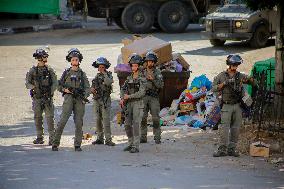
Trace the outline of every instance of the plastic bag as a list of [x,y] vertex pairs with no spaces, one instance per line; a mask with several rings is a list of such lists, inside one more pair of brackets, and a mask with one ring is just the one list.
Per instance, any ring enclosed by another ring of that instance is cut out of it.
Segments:
[[118,64],[114,69],[114,71],[115,73],[120,72],[131,72],[131,67],[127,64]]
[[187,125],[192,121],[192,117],[188,115],[186,115],[182,116],[176,117],[175,121],[175,125]]
[[175,113],[178,109],[179,101],[180,100],[177,99],[173,100],[170,108],[169,111],[170,114],[175,114]]
[[191,90],[195,87],[199,89],[203,88],[201,87],[206,87],[207,91],[211,90],[212,86],[212,82],[203,74],[203,75],[196,77],[195,77],[191,83],[191,85],[189,89]]
[[169,108],[164,108],[160,111],[159,115],[161,118],[166,116],[169,115]]

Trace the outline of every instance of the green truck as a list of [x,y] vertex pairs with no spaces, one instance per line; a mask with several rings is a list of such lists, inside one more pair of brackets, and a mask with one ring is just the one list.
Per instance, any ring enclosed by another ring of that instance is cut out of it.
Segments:
[[88,15],[92,17],[101,18],[107,18],[108,21],[113,20],[120,27],[127,30],[132,33],[146,33],[150,31],[153,26],[166,32],[171,33],[177,33],[185,31],[185,30],[190,22],[198,21],[202,17],[206,15],[212,6],[220,5],[220,0],[151,0],[105,0],[85,0],[87,3],[88,11]]

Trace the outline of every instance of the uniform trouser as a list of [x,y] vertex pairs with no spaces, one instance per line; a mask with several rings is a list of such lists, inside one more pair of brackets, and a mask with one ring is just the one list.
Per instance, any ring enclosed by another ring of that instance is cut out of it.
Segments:
[[44,102],[44,104],[42,104],[42,101],[43,100],[34,98],[33,101],[33,106],[35,125],[37,134],[37,138],[43,138],[44,134],[43,119],[43,113],[44,111],[48,127],[49,139],[51,141],[53,140],[54,136],[54,107],[52,99],[51,102]]
[[75,125],[75,135],[74,146],[81,146],[83,133],[82,129],[83,125],[83,119],[85,111],[85,105],[81,99],[77,98],[73,98],[71,94],[68,94],[64,95],[63,109],[61,114],[60,121],[58,122],[55,134],[55,137],[53,145],[59,146],[62,133],[67,122],[73,111],[73,117]]
[[108,100],[102,99],[94,100],[94,112],[96,116],[95,117],[96,127],[98,138],[98,139],[103,141],[105,136],[106,141],[112,141],[111,136],[110,117],[111,103],[111,99],[110,97],[106,99]]
[[242,121],[242,111],[240,105],[241,104],[232,104],[234,105],[228,104],[223,104],[223,106],[221,112],[221,124],[219,129],[220,141],[219,140],[220,146],[225,146],[231,148],[235,148],[237,144],[238,140],[239,132]]
[[137,148],[138,149],[139,149],[140,139],[140,127],[143,114],[143,110],[144,106],[142,98],[141,100],[131,101],[127,102],[127,107],[125,113],[125,129],[128,139],[129,146],[132,146]]
[[145,96],[143,100],[144,100],[144,109],[143,116],[141,124],[141,138],[147,138],[147,120],[149,109],[152,116],[154,140],[160,140],[161,138],[161,134],[160,119],[159,114],[160,110],[160,106],[159,99],[158,97]]

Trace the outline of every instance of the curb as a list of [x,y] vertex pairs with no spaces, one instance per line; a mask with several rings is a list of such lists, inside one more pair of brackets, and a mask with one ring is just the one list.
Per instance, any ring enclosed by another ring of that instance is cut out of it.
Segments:
[[51,24],[43,25],[38,25],[32,26],[18,27],[4,28],[0,28],[0,35],[13,34],[21,33],[36,32],[52,30],[64,29],[68,29],[83,28],[83,24],[81,22],[77,21],[78,22],[64,23]]

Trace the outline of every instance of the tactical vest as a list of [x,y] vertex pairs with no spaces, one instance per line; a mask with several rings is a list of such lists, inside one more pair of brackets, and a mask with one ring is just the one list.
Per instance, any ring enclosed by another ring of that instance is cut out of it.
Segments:
[[127,81],[127,85],[128,93],[129,95],[133,94],[139,91],[140,85],[140,80],[138,79],[130,79]]
[[[65,88],[70,88],[68,87],[77,88],[84,89],[83,72],[81,69],[78,70],[79,74],[77,75],[71,75],[71,68],[69,68],[64,71],[60,81],[59,82],[60,86],[61,85]],[[68,86],[66,85],[66,81],[70,76],[71,83],[75,82],[75,83],[79,82],[77,83],[79,84],[78,86],[75,84],[74,86]]]
[[[96,94],[94,94],[94,99],[97,99],[105,97],[109,97],[112,91],[112,86],[107,86],[103,84],[104,80],[104,75],[100,73],[92,80],[92,85],[95,89],[96,90]],[[110,77],[111,72],[107,72],[107,76]]]
[[32,79],[34,86],[36,86],[34,90],[31,91],[31,96],[37,98],[47,97],[49,98],[51,97],[51,93],[52,79],[50,72],[47,66],[43,66],[41,70],[38,66],[34,66],[33,69],[35,70],[32,74]]
[[[237,72],[234,77],[235,81],[234,83],[228,84],[228,86],[225,86],[230,92],[231,99],[226,99],[228,100],[223,99],[223,89],[222,92],[222,101],[225,103],[233,104],[238,103],[240,103],[242,96],[242,88],[240,76],[240,72]],[[229,75],[226,71],[225,75],[227,80],[230,79]]]
[[[146,88],[146,95],[149,96],[154,97],[158,97],[160,92],[160,88],[159,90],[158,88],[153,85],[155,84],[151,84],[152,87],[151,88],[147,88],[148,84],[148,82],[149,82],[151,81],[147,81]],[[145,78],[146,78],[148,74],[146,69],[144,69],[143,74]],[[153,76],[155,77],[156,73],[156,69],[153,69]],[[155,79],[157,78],[153,78]]]

